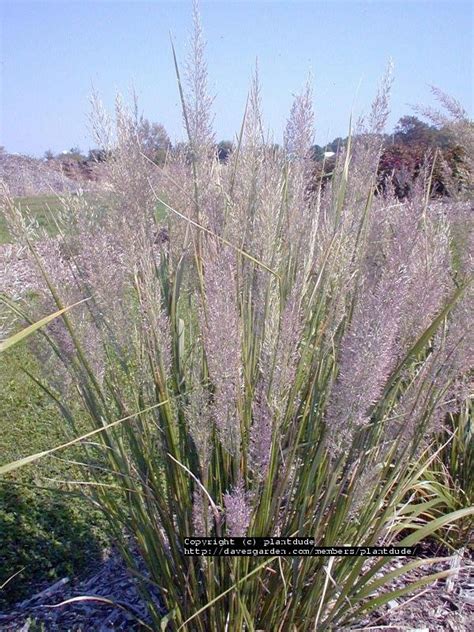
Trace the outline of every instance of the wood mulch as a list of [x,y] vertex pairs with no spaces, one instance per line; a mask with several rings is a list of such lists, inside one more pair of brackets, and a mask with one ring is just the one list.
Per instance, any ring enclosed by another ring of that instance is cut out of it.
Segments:
[[[348,628],[353,632],[371,631],[396,632],[474,632],[474,561],[472,551],[462,548],[447,561],[425,565],[398,579],[390,586],[391,590],[396,590],[416,582],[429,575],[448,570],[452,573],[448,577],[439,579],[404,597],[393,599],[377,611],[372,613],[358,625]],[[446,552],[438,550],[431,544],[425,547],[425,557],[447,556]],[[398,559],[391,566],[402,566],[404,562]]]
[[[82,581],[76,581],[64,578],[34,596],[15,605],[12,610],[6,613],[0,613],[0,631],[5,632],[44,632],[91,632],[130,631],[144,629],[139,624],[139,619],[150,626],[151,622],[147,607],[139,592],[136,580],[128,571],[119,555],[113,552],[99,565],[95,572]],[[158,591],[153,592],[158,607],[164,613],[159,601]],[[69,600],[74,600],[64,605],[57,605]],[[140,568],[141,572],[146,576],[146,569]]]
[[[142,629],[137,620],[150,625],[151,621],[147,608],[138,590],[135,578],[128,572],[118,554],[112,553],[101,563],[93,574],[81,581],[74,581],[64,578],[38,594],[18,604],[9,612],[0,614],[0,630],[4,632],[92,632],[133,631]],[[453,575],[441,579],[406,597],[394,599],[388,604],[355,625],[343,630],[349,632],[375,632],[379,630],[385,632],[474,632],[474,562],[472,552],[462,549],[457,555],[453,555],[450,560],[418,568],[407,577],[397,580],[390,588],[396,590],[429,574],[450,569]],[[153,593],[158,607],[164,614],[157,589]],[[395,560],[392,565],[403,565],[403,560]],[[57,605],[69,600],[74,600],[64,605]],[[427,555],[433,557],[433,549]],[[146,573],[141,567],[139,572]]]

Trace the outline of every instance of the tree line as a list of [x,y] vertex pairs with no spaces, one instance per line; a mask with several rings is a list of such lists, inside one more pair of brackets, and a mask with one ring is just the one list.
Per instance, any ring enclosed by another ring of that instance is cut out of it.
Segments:
[[[397,196],[402,199],[408,195],[421,171],[429,161],[432,166],[432,186],[434,194],[443,195],[449,194],[447,180],[458,182],[460,186],[470,177],[465,162],[465,151],[457,142],[448,129],[429,124],[414,116],[407,115],[400,118],[392,133],[383,135],[383,147],[378,170],[379,186],[384,187],[386,182],[390,180]],[[187,143],[177,143],[173,145],[167,132],[163,125],[141,117],[138,129],[139,140],[147,157],[159,165],[164,163],[169,152],[174,151],[182,151],[186,154],[189,150]],[[347,145],[349,137],[337,137],[325,146],[314,144],[311,157],[314,162],[314,181],[330,179],[337,156]],[[51,150],[45,151],[44,160],[60,160],[86,162],[102,162],[108,159],[107,151],[99,148],[91,149],[86,155],[77,147],[73,147],[56,155]],[[234,150],[235,146],[231,140],[221,140],[215,147],[218,159],[222,162],[226,161]],[[275,143],[275,149],[279,150],[279,145]]]

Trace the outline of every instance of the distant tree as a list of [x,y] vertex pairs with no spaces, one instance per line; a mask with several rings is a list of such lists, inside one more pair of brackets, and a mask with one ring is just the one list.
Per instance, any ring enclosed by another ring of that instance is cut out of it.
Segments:
[[323,160],[325,151],[325,148],[316,144],[312,146],[311,151],[312,156],[313,160],[317,162]]
[[218,143],[217,148],[217,153],[219,161],[224,162],[229,157],[232,152],[234,148],[232,141],[227,141],[223,140]]
[[330,143],[325,146],[324,151],[328,152],[329,151],[336,153],[345,147],[347,143],[348,138],[337,137]]
[[337,137],[331,142],[324,146],[316,145],[318,144],[313,145],[311,149],[312,153],[312,158],[317,162],[322,161],[325,157],[329,157],[325,154],[332,153],[336,154],[346,146],[348,138]]
[[459,191],[463,189],[472,191],[474,184],[473,161],[472,155],[468,155],[465,147],[457,144],[448,149],[444,150],[442,156],[443,162],[440,169],[445,177],[441,179],[441,185],[445,188],[448,195],[455,191]]
[[59,156],[62,160],[69,161],[73,161],[80,162],[85,160],[85,156],[82,153],[79,147],[75,146],[67,150],[62,152]]
[[187,164],[192,164],[192,151],[190,146],[188,142],[181,141],[176,143],[172,148],[172,151],[175,155],[180,156],[184,159]]
[[54,154],[51,149],[49,149],[45,151],[44,155],[44,159],[48,161],[54,159]]
[[407,145],[419,145],[425,147],[436,144],[436,128],[433,127],[422,121],[415,116],[405,116],[400,118],[394,130],[394,141],[400,143]]
[[88,155],[87,160],[91,162],[103,162],[107,160],[108,156],[108,152],[104,149],[100,149],[96,148],[97,149],[90,149]]
[[399,199],[405,198],[411,190],[414,182],[419,173],[425,158],[426,151],[421,145],[417,144],[409,145],[398,142],[386,147],[381,156],[378,169],[378,176],[381,187],[384,188],[387,181],[391,181],[396,194]]
[[[378,168],[379,189],[383,191],[388,181],[392,183],[396,194],[400,199],[405,198],[410,192],[422,169],[434,161],[432,181],[432,193],[438,195],[448,195],[462,187],[466,187],[472,177],[467,153],[459,144],[449,125],[430,125],[413,116],[403,116],[398,122],[392,134],[381,135],[380,139],[383,143],[383,149]],[[348,138],[337,137],[325,146],[315,145],[311,148],[315,165],[312,182],[309,188],[315,188],[320,181],[324,186],[332,176],[338,152],[347,145]],[[364,141],[371,142],[371,136],[358,135],[359,144],[363,147]]]
[[387,180],[391,181],[397,196],[401,199],[405,198],[410,192],[423,167],[432,170],[432,194],[439,195],[450,195],[468,184],[471,176],[467,166],[463,150],[458,146],[447,149],[423,147],[420,143],[411,145],[400,143],[396,143],[385,148],[381,157],[378,170],[379,182],[382,190]]
[[164,162],[167,153],[171,147],[170,139],[163,125],[157,123],[153,123],[141,116],[138,126],[138,137],[143,153],[151,160],[159,164]]
[[[313,192],[317,191],[320,186],[324,188],[331,179],[333,175],[337,157],[335,153],[332,156],[324,157],[324,153],[326,152],[326,148],[321,148],[321,152],[319,152],[320,158],[314,161],[314,166],[312,170],[312,176],[308,185],[308,191]],[[315,154],[313,146],[313,156]]]

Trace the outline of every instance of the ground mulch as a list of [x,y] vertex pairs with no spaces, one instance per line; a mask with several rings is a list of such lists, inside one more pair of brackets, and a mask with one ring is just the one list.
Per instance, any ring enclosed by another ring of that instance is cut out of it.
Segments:
[[[138,619],[149,625],[151,621],[147,608],[137,588],[136,580],[128,571],[117,553],[111,552],[87,578],[81,581],[63,579],[34,596],[18,604],[9,612],[0,614],[0,630],[6,632],[35,632],[40,630],[55,632],[88,632],[133,631],[141,629]],[[442,578],[411,595],[393,600],[387,605],[344,631],[425,632],[474,632],[474,562],[472,552],[462,550],[446,561],[421,567],[405,577],[396,581],[390,588],[396,590],[420,579],[427,574],[451,569],[453,574],[447,578]],[[164,613],[157,590],[152,589],[159,609]],[[432,547],[424,553],[433,557]],[[57,605],[72,599],[77,600],[64,605]],[[404,561],[396,560],[393,565],[402,565]],[[113,605],[99,599],[109,600]],[[145,569],[139,571],[146,574]]]
[[[452,572],[450,576],[439,579],[404,597],[395,599],[371,614],[358,625],[350,627],[351,632],[364,631],[402,632],[474,632],[474,564],[473,553],[468,549],[461,549],[447,561],[427,565],[417,569],[397,580],[390,586],[392,590],[400,589],[429,575],[448,570]],[[449,555],[431,542],[424,547],[423,557],[436,557]],[[404,563],[400,560],[393,562],[392,566],[400,566]]]
[[[7,613],[0,613],[0,631],[5,632],[22,632],[42,630],[41,623],[45,632],[90,632],[131,631],[141,629],[138,620],[150,625],[151,621],[147,607],[139,592],[136,580],[127,569],[117,552],[110,552],[97,566],[86,579],[78,580],[64,578],[37,594],[17,604]],[[163,612],[157,591],[154,591],[157,605]],[[77,600],[61,606],[57,605],[72,599]],[[146,575],[146,570],[141,567],[140,572]],[[109,600],[112,605],[99,599]]]

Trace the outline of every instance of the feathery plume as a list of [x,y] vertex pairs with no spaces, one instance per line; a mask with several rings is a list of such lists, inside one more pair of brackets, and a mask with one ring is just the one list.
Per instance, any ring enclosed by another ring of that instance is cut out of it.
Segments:
[[227,526],[227,531],[230,537],[244,537],[247,533],[251,518],[252,510],[250,503],[250,498],[249,493],[245,491],[244,483],[241,479],[230,493],[224,494],[225,517]]

